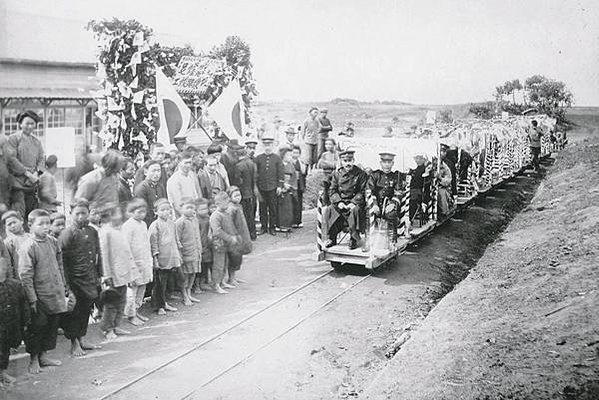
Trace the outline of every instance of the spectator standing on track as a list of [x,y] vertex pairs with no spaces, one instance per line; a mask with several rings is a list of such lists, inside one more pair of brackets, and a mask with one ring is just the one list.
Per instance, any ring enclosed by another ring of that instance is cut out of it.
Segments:
[[318,158],[325,150],[325,141],[329,138],[333,128],[331,121],[328,118],[328,109],[322,108],[320,111],[320,115],[318,119],[320,124],[319,138],[318,145]]
[[283,165],[280,156],[273,153],[274,140],[271,137],[262,139],[264,149],[264,153],[258,155],[255,160],[257,171],[257,177],[256,181],[260,196],[260,210],[259,208],[261,227],[261,234],[268,233],[274,236],[276,234],[275,230],[278,224],[277,209],[277,197],[283,187],[284,177]]
[[240,185],[239,189],[242,197],[241,204],[251,240],[256,240],[256,228],[255,224],[257,188],[256,185],[256,175],[257,171],[255,163],[247,157],[247,152],[244,148],[239,151],[239,161],[236,166],[236,168],[240,177]]
[[301,149],[299,146],[295,146],[291,151],[293,163],[297,176],[297,196],[295,197],[293,207],[294,219],[292,227],[295,228],[302,228],[303,226],[302,220],[303,204],[303,196],[306,186],[307,166],[301,159]]
[[318,150],[318,145],[321,126],[318,118],[318,108],[312,107],[309,111],[309,117],[304,122],[302,126],[302,130],[300,139],[303,141],[305,149],[305,153],[304,155],[307,165],[312,169],[317,162],[319,157]]
[[229,261],[228,264],[228,269],[229,277],[227,283],[232,286],[236,286],[240,283],[244,283],[243,281],[237,278],[236,274],[241,268],[243,256],[249,254],[252,250],[252,243],[249,230],[246,222],[241,203],[242,199],[241,191],[236,186],[231,186],[228,191],[231,201],[228,212],[231,214],[239,242],[232,247],[228,254]]
[[101,212],[101,226],[99,234],[103,271],[102,281],[103,289],[102,295],[103,311],[100,327],[107,340],[112,340],[121,335],[127,335],[131,332],[122,329],[120,325],[126,304],[127,288],[138,279],[140,275],[137,269],[130,246],[122,230],[122,218],[120,207],[115,204],[106,206]]
[[189,306],[196,302],[200,302],[200,300],[192,296],[192,289],[196,274],[201,273],[201,258],[202,250],[201,235],[198,221],[196,218],[196,200],[189,198],[183,198],[181,206],[182,214],[175,222],[177,236],[180,244],[181,264],[181,274],[182,280],[181,287],[184,301],[184,305]]
[[539,171],[540,167],[540,161],[539,159],[541,151],[541,140],[543,133],[536,120],[532,120],[529,128],[527,133],[530,144],[530,150],[532,159],[531,163],[535,171]]
[[71,340],[71,356],[78,357],[85,355],[85,350],[92,350],[102,348],[97,345],[87,343],[83,340],[87,333],[89,318],[94,302],[98,299],[100,280],[102,274],[101,255],[98,232],[88,224],[89,204],[86,199],[74,199],[71,205],[71,212],[72,224],[67,227],[60,236],[59,243],[61,247],[65,280],[77,299],[73,311],[61,316],[61,324],[66,338]]
[[215,204],[217,208],[210,217],[210,227],[212,232],[213,244],[213,262],[212,271],[213,289],[216,293],[223,294],[229,293],[224,289],[234,288],[234,286],[230,285],[225,282],[225,275],[227,271],[229,261],[228,254],[232,247],[238,244],[239,240],[231,214],[228,209],[230,205],[230,198],[226,192],[220,192],[215,197]]
[[11,348],[17,349],[23,341],[25,327],[29,325],[31,313],[29,303],[24,289],[20,281],[9,276],[9,266],[6,258],[1,256],[5,247],[0,240],[0,388],[6,385],[11,385],[17,380],[7,373]]
[[50,216],[45,210],[37,209],[30,212],[30,234],[19,250],[19,275],[28,298],[32,314],[31,323],[27,329],[25,338],[26,350],[30,355],[29,372],[33,374],[41,373],[41,367],[62,365],[61,361],[50,359],[47,354],[49,350],[53,350],[56,346],[59,315],[67,311],[67,306],[65,300],[67,293],[63,274],[62,257],[60,248],[56,240],[49,236],[50,222]]
[[179,269],[181,264],[181,260],[179,252],[180,244],[176,234],[176,230],[175,223],[171,220],[172,208],[168,200],[164,199],[158,199],[154,205],[155,211],[158,217],[149,227],[151,250],[152,250],[154,273],[154,281],[152,293],[152,306],[154,310],[159,315],[164,315],[168,311],[178,311],[175,307],[170,306],[166,301],[167,297],[167,287],[170,275],[175,274],[179,277]]
[[297,173],[292,159],[291,150],[286,147],[280,150],[280,154],[282,161],[284,176],[284,183],[278,195],[278,218],[279,228],[281,232],[289,232],[294,220],[293,206],[296,195],[297,187]]
[[150,238],[145,220],[147,212],[147,203],[138,197],[127,204],[127,210],[129,217],[127,221],[123,224],[122,231],[130,246],[133,259],[139,273],[139,277],[127,287],[127,296],[125,309],[124,313],[130,323],[135,326],[141,325],[149,320],[149,319],[138,312],[143,303],[146,286],[153,280],[153,261],[150,244]]
[[213,257],[212,252],[212,238],[210,232],[210,215],[209,202],[205,199],[199,199],[197,206],[197,217],[199,225],[202,248],[201,261],[201,271],[199,288],[196,288],[196,295],[204,289],[208,289],[211,284],[211,277]]

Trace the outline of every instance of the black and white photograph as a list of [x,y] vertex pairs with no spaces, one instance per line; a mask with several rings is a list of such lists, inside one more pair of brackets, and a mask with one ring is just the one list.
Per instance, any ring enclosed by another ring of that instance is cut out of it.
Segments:
[[0,400],[538,400],[599,400],[599,3],[594,0],[169,0],[0,0]]

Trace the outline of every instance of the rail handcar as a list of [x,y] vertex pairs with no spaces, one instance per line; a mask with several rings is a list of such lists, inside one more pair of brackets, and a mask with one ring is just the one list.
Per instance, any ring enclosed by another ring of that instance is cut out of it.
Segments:
[[[425,128],[429,134],[424,138],[379,138],[375,141],[367,139],[353,139],[342,144],[356,150],[356,164],[367,170],[379,169],[378,154],[383,151],[396,153],[395,169],[407,175],[403,194],[400,201],[400,222],[395,233],[386,228],[384,220],[376,217],[373,211],[374,199],[370,192],[366,191],[366,209],[368,224],[364,248],[348,249],[349,235],[341,233],[335,246],[325,249],[326,227],[324,219],[326,207],[322,195],[318,198],[317,215],[317,259],[327,261],[336,269],[344,264],[362,265],[368,269],[375,269],[405,252],[408,246],[429,234],[459,211],[472,203],[478,196],[495,188],[523,171],[530,162],[529,147],[526,130],[532,118],[536,118],[547,133],[554,128],[556,121],[544,116],[531,116],[487,121],[463,121],[449,125],[442,125]],[[453,208],[441,218],[438,213],[438,200],[439,184],[437,180],[440,164],[440,145],[442,141],[458,150],[458,164],[463,156],[468,156],[468,164],[459,176]],[[429,164],[430,175],[424,181],[423,191],[427,195],[416,211],[410,211],[410,179],[407,171],[415,167],[414,155],[423,155]],[[543,136],[541,156],[547,156],[553,150],[547,134]]]

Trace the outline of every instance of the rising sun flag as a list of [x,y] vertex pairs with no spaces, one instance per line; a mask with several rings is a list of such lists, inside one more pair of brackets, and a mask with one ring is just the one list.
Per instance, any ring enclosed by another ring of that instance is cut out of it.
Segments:
[[160,121],[160,127],[157,134],[157,141],[166,145],[173,143],[175,136],[181,136],[186,133],[190,121],[191,115],[190,110],[168,79],[160,69],[156,67],[156,88],[157,102]]
[[238,79],[234,79],[230,83],[222,92],[219,96],[208,108],[208,112],[221,129],[223,134],[229,138],[243,137],[245,128],[245,121],[241,87]]

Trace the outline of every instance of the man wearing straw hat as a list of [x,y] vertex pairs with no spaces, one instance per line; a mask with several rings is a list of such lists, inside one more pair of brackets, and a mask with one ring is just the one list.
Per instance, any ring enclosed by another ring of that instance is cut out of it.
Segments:
[[405,176],[398,171],[392,171],[394,163],[395,154],[388,152],[379,153],[381,168],[373,172],[370,176],[368,182],[367,187],[371,192],[375,199],[375,204],[372,211],[378,216],[387,221],[388,227],[392,234],[391,238],[394,243],[397,239],[397,229],[399,222],[399,214]]
[[328,234],[329,238],[325,244],[326,247],[331,247],[337,244],[337,235],[343,228],[346,221],[351,235],[349,245],[350,250],[356,249],[361,241],[360,233],[364,233],[366,224],[365,205],[364,193],[368,179],[368,175],[360,168],[354,165],[354,150],[345,150],[340,153],[341,167],[334,171],[331,176],[331,183],[329,189],[329,196],[332,206],[327,214],[327,218]]

